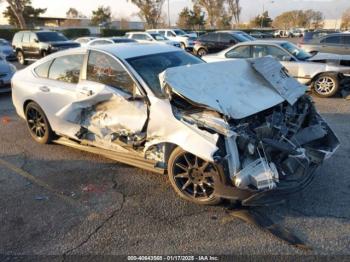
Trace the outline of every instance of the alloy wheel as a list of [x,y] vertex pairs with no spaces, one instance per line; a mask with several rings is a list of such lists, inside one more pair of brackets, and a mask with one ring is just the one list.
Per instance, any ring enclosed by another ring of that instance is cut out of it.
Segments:
[[214,189],[214,175],[217,175],[217,171],[218,172],[212,164],[199,158],[198,157],[186,152],[182,152],[175,160],[172,172],[173,177],[176,185],[179,190],[185,195],[190,198],[200,201],[207,201],[213,197]]
[[46,124],[44,118],[44,117],[39,111],[32,107],[28,109],[27,114],[27,120],[29,129],[31,133],[35,136],[40,139],[44,138],[46,131]]
[[333,78],[332,78],[328,76],[323,76],[319,78],[318,78],[316,82],[315,83],[315,90],[318,94],[323,95],[327,95],[331,94],[336,86],[336,83]]

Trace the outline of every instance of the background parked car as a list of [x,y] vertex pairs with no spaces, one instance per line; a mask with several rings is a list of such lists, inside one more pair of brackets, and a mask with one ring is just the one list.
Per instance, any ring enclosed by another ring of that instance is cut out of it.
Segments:
[[195,41],[197,38],[197,34],[189,34],[184,31],[180,29],[151,29],[146,31],[146,32],[151,33],[158,33],[162,35],[171,40],[179,42],[182,49],[184,49],[192,51],[195,43]]
[[273,35],[269,33],[263,32],[251,32],[250,35],[251,36],[257,39],[272,38],[273,38]]
[[27,64],[29,60],[35,60],[44,57],[49,54],[62,50],[81,46],[80,44],[73,41],[68,40],[63,34],[57,32],[51,31],[20,31],[14,35],[12,43],[13,49],[15,50],[19,63],[23,64]]
[[97,38],[98,37],[81,37],[74,40],[74,41],[78,43],[82,46],[86,46],[89,42]]
[[292,37],[302,37],[303,35],[303,34],[302,30],[298,29],[291,29],[290,32]]
[[302,83],[311,86],[317,95],[321,97],[330,97],[335,95],[340,89],[340,80],[345,77],[350,75],[350,67],[348,67],[337,65],[333,62],[331,64],[327,64],[327,59],[321,57],[321,53],[319,57],[313,56],[287,41],[262,41],[257,40],[238,44],[217,54],[209,55],[201,58],[208,62],[213,62],[228,59],[242,59],[257,58],[267,56],[271,56],[279,60],[292,76]]
[[0,56],[1,56],[7,60],[10,61],[16,61],[17,59],[17,58],[10,43],[7,40],[3,39],[0,38]]
[[2,56],[0,56],[0,93],[9,92],[11,89],[11,80],[13,76],[16,71],[16,67],[10,63],[6,61],[6,59]]
[[243,32],[239,31],[217,31],[219,32],[214,32],[203,35],[199,37],[195,44],[193,52],[196,55],[201,56],[205,55],[209,53],[213,53],[218,52],[238,43],[241,42],[252,41],[246,37]]
[[173,41],[168,39],[164,36],[158,33],[140,32],[129,32],[125,34],[126,37],[136,40],[137,42],[144,43],[153,43],[166,44],[177,47],[180,47],[180,43],[176,41]]
[[291,32],[287,30],[278,30],[274,32],[273,35],[276,38],[288,38],[292,36]]
[[137,41],[133,39],[130,39],[126,37],[110,37],[108,38],[97,38],[87,43],[87,46],[91,46],[102,45],[111,44],[128,43],[136,43]]
[[320,38],[313,39],[313,40],[306,43],[304,42],[299,44],[299,48],[300,47],[306,51],[314,54],[319,52],[339,54],[346,55],[350,55],[350,34],[348,33],[332,33],[334,34],[329,34]]

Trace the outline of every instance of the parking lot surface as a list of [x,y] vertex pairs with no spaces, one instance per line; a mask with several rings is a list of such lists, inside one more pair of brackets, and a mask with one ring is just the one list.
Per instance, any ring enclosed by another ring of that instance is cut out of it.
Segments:
[[225,206],[203,207],[181,200],[173,191],[167,177],[124,165],[95,155],[58,145],[40,145],[31,140],[24,121],[17,116],[11,102],[11,94],[0,94],[0,254],[17,254],[58,255],[63,257],[73,254],[134,255],[227,254],[241,254],[252,255],[257,254],[350,255],[350,107],[349,102],[341,98],[323,99],[315,98],[317,107],[338,135],[342,145],[335,155],[318,170],[316,178],[309,188],[295,195],[282,205],[258,209],[263,213],[293,232],[314,249],[310,252],[294,248],[269,234],[239,220],[231,219]]

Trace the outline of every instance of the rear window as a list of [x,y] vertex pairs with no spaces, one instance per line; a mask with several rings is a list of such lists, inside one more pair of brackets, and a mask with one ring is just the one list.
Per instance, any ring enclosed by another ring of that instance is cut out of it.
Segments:
[[50,66],[52,62],[52,60],[49,61],[44,63],[40,65],[34,69],[35,72],[39,77],[46,78],[48,77],[48,73]]
[[18,43],[22,41],[23,33],[19,33],[15,34],[15,35],[13,39],[13,43]]
[[55,32],[37,32],[37,36],[39,41],[42,42],[51,42],[66,41],[68,40],[63,34]]

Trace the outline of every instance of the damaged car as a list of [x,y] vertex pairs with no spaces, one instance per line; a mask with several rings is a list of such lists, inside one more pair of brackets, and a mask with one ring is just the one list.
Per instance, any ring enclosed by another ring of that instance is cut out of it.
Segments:
[[350,56],[324,53],[310,54],[304,51],[288,41],[281,41],[257,40],[259,41],[246,42],[238,44],[230,48],[216,54],[208,55],[201,58],[208,62],[214,62],[229,59],[246,59],[257,58],[267,56],[271,56],[278,60],[288,70],[289,74],[296,78],[302,84],[308,85],[315,94],[320,97],[331,97],[337,94],[342,87],[342,83],[348,82],[350,78]]
[[334,154],[339,144],[338,139],[322,117],[318,113],[310,97],[305,94],[305,87],[288,75],[280,63],[269,57],[250,60],[234,60],[208,64],[200,59],[177,48],[165,45],[120,44],[67,50],[48,56],[15,74],[13,81],[13,102],[19,116],[26,120],[29,132],[34,140],[43,144],[52,142],[98,154],[115,160],[158,173],[167,174],[176,193],[182,198],[200,204],[217,204],[223,199],[238,201],[245,205],[264,205],[277,202],[289,194],[301,190],[313,180],[315,169]]

